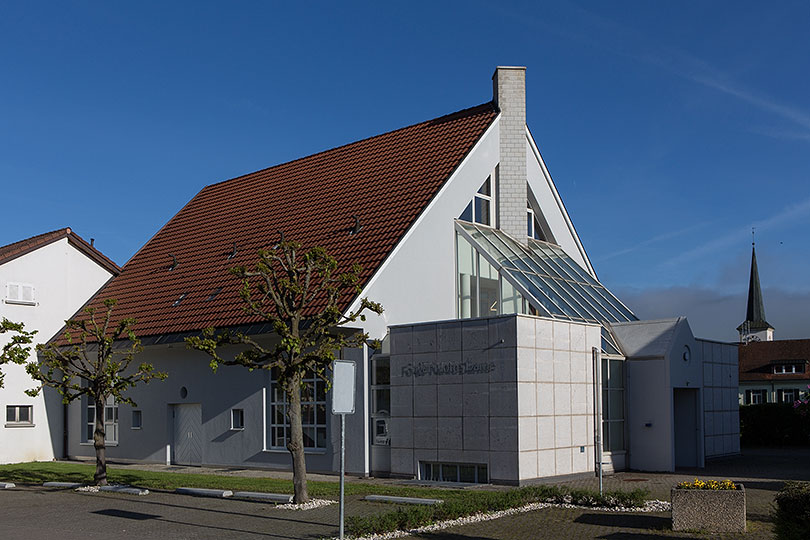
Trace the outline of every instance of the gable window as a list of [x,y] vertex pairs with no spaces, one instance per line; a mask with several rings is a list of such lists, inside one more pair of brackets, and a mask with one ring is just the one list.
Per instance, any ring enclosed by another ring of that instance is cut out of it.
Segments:
[[235,408],[231,410],[231,430],[244,430],[244,410]]
[[6,407],[6,426],[33,426],[33,407],[30,405],[10,405]]
[[492,211],[494,207],[492,189],[492,176],[490,175],[482,185],[471,201],[462,213],[459,219],[466,221],[492,226]]
[[[106,401],[104,411],[105,444],[118,444],[118,405],[115,400],[111,395]],[[88,404],[86,408],[86,416],[87,420],[86,425],[85,442],[93,442],[94,438],[95,424],[95,405],[87,399]]]
[[773,366],[773,374],[787,374],[804,373],[804,364],[779,364]]
[[35,294],[35,289],[33,285],[21,283],[9,282],[6,285],[5,302],[9,304],[36,305]]
[[[308,373],[304,378],[301,390],[301,401],[303,436],[305,449],[326,449],[326,387],[324,381],[320,380],[314,373]],[[285,449],[290,435],[290,428],[287,416],[287,402],[285,393],[278,381],[276,371],[272,371],[270,384],[271,434],[271,448],[276,449]]]
[[543,234],[542,229],[535,213],[531,205],[527,203],[527,236],[534,239],[541,240],[545,241],[546,239]]

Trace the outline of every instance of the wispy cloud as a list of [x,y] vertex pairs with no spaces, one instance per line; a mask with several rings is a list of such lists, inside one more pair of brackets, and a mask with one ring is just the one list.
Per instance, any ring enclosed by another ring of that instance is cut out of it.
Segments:
[[[750,226],[744,226],[733,230],[721,236],[708,241],[675,257],[666,260],[658,265],[663,268],[685,263],[739,243],[751,234]],[[786,226],[810,217],[810,198],[796,204],[790,205],[766,219],[755,222],[751,226],[761,229],[774,229]]]
[[674,231],[670,231],[636,243],[632,246],[626,248],[611,252],[595,260],[595,262],[601,262],[625,255],[636,251],[642,248],[681,236],[709,225],[711,221],[706,221],[701,223],[696,224]]

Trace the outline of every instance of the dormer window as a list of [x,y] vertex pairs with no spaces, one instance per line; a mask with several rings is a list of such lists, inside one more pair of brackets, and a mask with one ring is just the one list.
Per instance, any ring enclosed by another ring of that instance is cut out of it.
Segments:
[[483,225],[492,226],[492,211],[493,207],[492,186],[491,176],[489,176],[475,195],[473,199],[468,205],[462,213],[459,219],[470,222],[478,223]]

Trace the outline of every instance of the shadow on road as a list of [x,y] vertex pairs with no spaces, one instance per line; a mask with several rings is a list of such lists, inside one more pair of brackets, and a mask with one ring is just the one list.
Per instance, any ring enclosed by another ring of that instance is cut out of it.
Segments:
[[574,520],[575,523],[622,528],[654,530],[662,530],[669,529],[671,525],[671,518],[667,517],[642,514],[633,514],[617,513],[613,514],[599,513],[584,513]]

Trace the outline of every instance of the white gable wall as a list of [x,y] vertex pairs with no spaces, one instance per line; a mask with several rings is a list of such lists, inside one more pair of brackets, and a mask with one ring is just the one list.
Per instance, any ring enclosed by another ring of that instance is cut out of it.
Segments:
[[382,338],[390,325],[451,319],[456,317],[455,229],[453,220],[461,214],[481,185],[494,170],[499,160],[499,117],[490,127],[395,248],[360,295],[382,304],[385,311],[381,317],[372,315],[363,326],[372,338]]
[[[0,266],[0,317],[25,324],[26,329],[38,331],[36,343],[47,342],[63,325],[65,319],[71,316],[111,277],[110,273],[71,245],[66,237]],[[0,426],[0,462],[7,463],[37,460],[50,460],[62,454],[62,409],[61,398],[53,392],[42,393],[36,398],[29,398],[23,391],[35,387],[34,383],[25,372],[24,366],[7,365],[2,368],[5,374],[4,388],[0,389],[0,412],[3,416]],[[34,285],[36,305],[18,305],[5,303],[7,281]],[[12,427],[5,422],[6,405],[33,405],[33,427]],[[0,344],[6,343],[10,337],[4,334],[0,339]],[[30,360],[37,359],[33,351]]]

